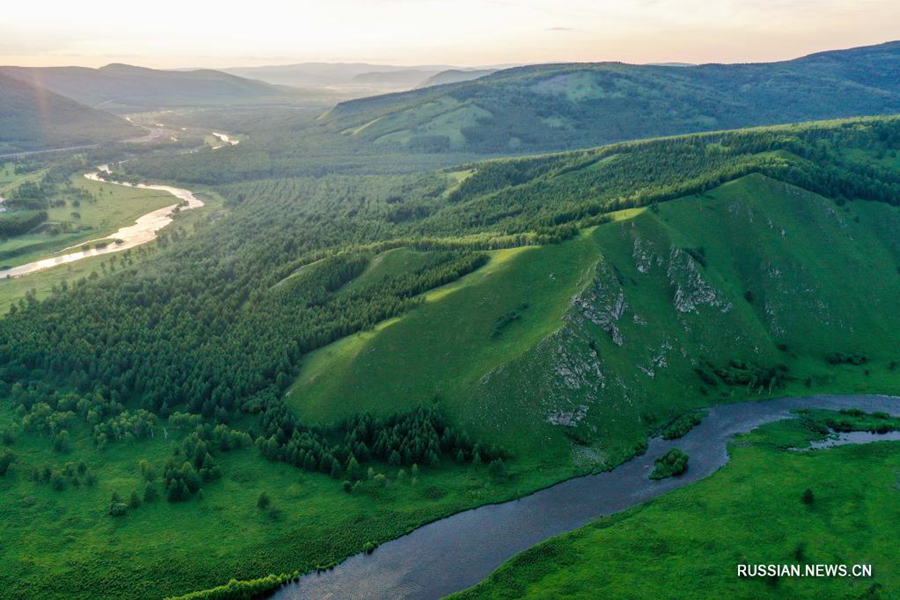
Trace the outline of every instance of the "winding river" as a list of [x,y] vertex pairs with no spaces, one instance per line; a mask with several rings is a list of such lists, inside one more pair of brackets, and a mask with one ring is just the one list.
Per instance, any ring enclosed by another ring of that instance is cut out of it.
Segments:
[[[85,174],[86,178],[95,181],[100,181],[107,184],[168,192],[178,199],[177,203],[150,212],[138,218],[134,224],[122,228],[108,236],[84,242],[70,248],[63,250],[61,254],[4,270],[0,270],[0,277],[18,277],[45,269],[90,257],[123,251],[151,241],[157,237],[157,232],[173,221],[173,216],[176,209],[185,210],[202,207],[204,203],[189,190],[165,185],[132,184],[128,183],[107,181],[98,176],[101,171],[109,173],[108,165],[102,165],[95,171]],[[96,247],[97,242],[109,241],[105,246]],[[80,249],[86,245],[94,246],[86,250]],[[77,247],[78,251],[68,252]]]
[[[366,599],[436,598],[470,587],[483,579],[510,557],[544,540],[587,524],[600,517],[621,511],[708,476],[727,463],[727,444],[735,434],[747,432],[765,423],[788,418],[794,409],[807,408],[836,409],[854,407],[867,411],[900,412],[900,398],[884,396],[837,396],[823,395],[806,398],[788,398],[714,406],[702,422],[681,439],[668,441],[658,438],[651,440],[646,454],[631,460],[609,472],[569,480],[514,501],[472,509],[434,522],[381,546],[371,555],[360,554],[349,558],[331,571],[305,576],[278,589],[273,596],[282,600],[303,598]],[[676,446],[690,454],[690,469],[681,477],[655,481],[647,478],[657,456]],[[867,442],[900,438],[897,434],[863,434],[846,434],[830,444]]]

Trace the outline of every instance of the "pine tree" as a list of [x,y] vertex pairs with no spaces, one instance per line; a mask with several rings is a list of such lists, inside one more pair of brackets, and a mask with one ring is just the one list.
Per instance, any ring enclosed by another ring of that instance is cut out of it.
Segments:
[[155,500],[157,496],[157,491],[156,486],[152,483],[148,481],[145,486],[143,498],[144,502],[149,502]]

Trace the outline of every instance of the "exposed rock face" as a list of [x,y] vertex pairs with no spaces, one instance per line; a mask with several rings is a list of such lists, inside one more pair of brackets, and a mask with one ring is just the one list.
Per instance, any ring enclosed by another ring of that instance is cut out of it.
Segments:
[[628,307],[624,291],[618,282],[612,270],[604,261],[596,265],[596,275],[593,281],[586,290],[573,299],[572,305],[576,310],[576,314],[567,318],[571,320],[580,316],[597,325],[609,334],[616,345],[621,346],[625,343],[617,322],[625,315]]
[[698,312],[698,307],[707,306],[717,309],[724,314],[733,310],[733,304],[720,292],[711,286],[702,275],[694,258],[682,249],[672,246],[670,252],[667,273],[671,284],[675,289],[673,303],[677,311],[684,313],[691,313]]

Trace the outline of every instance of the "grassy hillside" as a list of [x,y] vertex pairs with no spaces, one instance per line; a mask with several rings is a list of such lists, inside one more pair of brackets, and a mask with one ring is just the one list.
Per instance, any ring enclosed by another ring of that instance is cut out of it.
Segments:
[[23,151],[86,145],[120,140],[141,135],[141,130],[131,125],[123,119],[89,107],[35,85],[7,76],[0,72],[0,154]]
[[806,120],[900,112],[900,42],[816,54],[790,61],[764,64],[712,64],[686,67],[605,63],[583,63],[530,66],[500,71],[472,82],[343,102],[321,118],[322,126],[332,132],[380,146],[439,152],[469,151],[503,153],[582,147],[630,139]]
[[[639,598],[655,597],[680,598],[715,597],[726,598],[893,598],[898,588],[897,557],[890,526],[898,517],[896,474],[900,464],[900,443],[886,442],[806,452],[789,451],[821,436],[794,420],[770,424],[737,439],[729,448],[731,462],[711,477],[665,495],[649,503],[600,520],[575,532],[554,538],[516,556],[480,584],[452,599],[592,597]],[[815,565],[820,564],[871,564],[873,577],[782,577],[738,578],[737,564]],[[802,501],[806,490],[812,490],[812,504]]]
[[303,100],[304,93],[212,70],[178,71],[157,70],[121,64],[111,64],[98,69],[79,67],[50,67],[44,68],[0,67],[0,73],[41,87],[88,105],[112,111],[144,111],[157,108],[188,107],[237,104],[288,102]]
[[[540,438],[544,449],[559,448],[575,464],[589,448],[600,461],[620,461],[647,434],[690,408],[739,398],[832,389],[897,390],[900,378],[894,331],[900,324],[887,307],[900,291],[900,211],[880,203],[856,203],[839,207],[833,201],[760,175],[750,175],[703,194],[665,203],[652,210],[630,211],[561,245],[498,252],[489,266],[461,280],[453,290],[437,294],[422,307],[376,330],[347,338],[309,355],[287,399],[305,422],[336,420],[361,410],[388,412],[433,398],[468,429],[527,453]],[[866,367],[830,368],[825,356],[835,352],[867,356]]]

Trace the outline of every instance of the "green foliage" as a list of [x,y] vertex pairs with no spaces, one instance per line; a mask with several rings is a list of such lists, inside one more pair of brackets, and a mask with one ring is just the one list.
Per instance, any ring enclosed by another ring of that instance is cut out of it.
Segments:
[[264,490],[259,494],[256,505],[258,509],[263,510],[268,509],[271,504],[271,501],[268,495]]
[[686,453],[677,448],[673,448],[654,461],[654,468],[650,475],[650,479],[662,479],[680,475],[686,471],[688,467],[689,457]]
[[[887,166],[860,160],[893,143],[897,120],[878,119],[675,138],[561,155],[468,165],[464,170],[413,176],[311,179],[266,177],[222,186],[231,203],[229,218],[199,223],[193,235],[114,275],[74,284],[43,301],[27,300],[0,326],[0,377],[29,444],[45,444],[47,452],[63,430],[72,436],[74,460],[87,456],[102,478],[86,470],[75,478],[48,464],[45,482],[61,482],[65,493],[52,495],[74,507],[75,481],[96,485],[95,513],[114,484],[119,490],[149,483],[156,468],[168,503],[146,503],[120,526],[153,518],[152,531],[171,531],[170,518],[194,538],[215,507],[235,523],[253,513],[255,491],[266,485],[278,505],[311,511],[303,524],[287,515],[259,517],[273,532],[246,531],[255,546],[232,537],[222,548],[230,567],[249,579],[292,552],[271,547],[273,539],[297,539],[300,545],[326,530],[315,520],[337,520],[348,530],[338,543],[303,551],[302,565],[326,564],[360,548],[364,539],[384,540],[439,514],[533,489],[575,473],[570,444],[560,432],[567,420],[584,419],[584,450],[599,440],[611,465],[641,448],[643,435],[704,402],[696,378],[683,377],[695,365],[707,374],[709,393],[726,399],[790,388],[793,376],[821,376],[823,349],[854,350],[830,328],[781,310],[772,324],[763,308],[779,298],[759,265],[809,264],[809,272],[784,276],[799,288],[810,277],[820,283],[833,310],[872,344],[870,364],[879,369],[893,340],[890,315],[875,328],[855,303],[863,298],[836,291],[832,281],[808,256],[815,255],[844,281],[859,253],[894,257],[892,213],[899,179]],[[595,403],[584,416],[573,409],[599,381],[589,379],[566,391],[568,404],[537,403],[527,390],[556,390],[532,379],[554,371],[557,340],[571,359],[589,355],[610,383],[621,373],[629,398]],[[337,350],[335,340],[354,357],[375,358],[391,368],[362,372],[366,381],[347,394],[284,396],[301,365]],[[676,255],[677,265],[721,293],[721,305],[675,312],[673,278],[656,271],[642,279],[634,264],[634,234]],[[587,295],[620,290],[634,312],[619,323],[623,346]],[[228,580],[207,557],[196,557],[165,589]],[[352,521],[393,498],[403,499],[395,519]],[[501,335],[489,334],[496,322],[528,297],[527,327],[507,318]],[[665,355],[670,372],[657,365],[664,339],[685,339],[684,347]],[[834,196],[879,201],[839,206],[801,187]],[[412,485],[389,485],[387,476],[402,467],[410,469]],[[433,408],[414,408],[435,395],[417,387],[425,380],[440,393]],[[406,268],[387,268],[391,251],[412,257]],[[294,484],[304,482],[293,497],[262,477]],[[852,271],[870,283],[884,274],[876,267]],[[878,301],[894,296],[894,279],[883,278]],[[53,493],[30,480],[16,493]],[[733,302],[751,287],[758,292],[754,304]],[[470,478],[492,476],[495,484],[475,489]],[[519,443],[514,461],[501,449],[509,439]],[[128,476],[108,477],[126,455]],[[113,569],[126,569],[118,556],[103,556]],[[658,210],[610,214],[618,209],[649,206]],[[137,587],[158,576],[144,573],[132,581]],[[167,456],[139,454],[163,445]],[[353,483],[363,468],[372,482]],[[369,346],[368,339],[403,343]],[[203,489],[208,501],[190,502]],[[140,556],[154,554],[138,541]],[[13,521],[23,508],[10,504]]]
[[698,411],[689,413],[682,415],[665,427],[661,433],[662,438],[668,440],[680,438],[687,434],[692,428],[699,424],[706,415],[705,411]]
[[3,449],[0,453],[0,477],[5,476],[9,470],[12,464],[16,462],[17,458],[16,453],[8,449]]
[[23,211],[6,214],[0,214],[0,238],[10,237],[22,234],[28,232],[47,220],[48,216],[47,211]]
[[815,496],[813,492],[810,488],[806,488],[801,497],[802,503],[806,505],[813,505],[815,502]]
[[867,363],[868,359],[865,355],[854,353],[833,352],[826,356],[826,361],[831,365],[835,365],[846,364],[854,366],[859,366]]
[[121,118],[89,107],[31,84],[0,73],[0,143],[3,150],[18,151],[101,143],[139,136],[141,131]]

